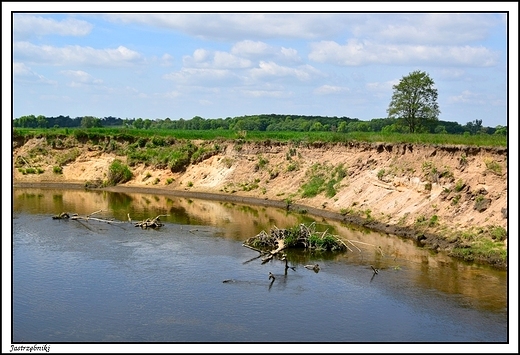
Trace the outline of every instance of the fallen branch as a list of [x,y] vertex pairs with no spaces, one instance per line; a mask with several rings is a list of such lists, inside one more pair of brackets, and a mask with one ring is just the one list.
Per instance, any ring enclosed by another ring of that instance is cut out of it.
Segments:
[[146,220],[139,222],[135,222],[134,225],[136,227],[140,227],[144,229],[151,228],[158,228],[164,225],[161,223],[160,222],[160,217],[165,216],[169,216],[167,215],[159,215],[152,219],[153,220],[147,219]]
[[347,241],[353,246],[361,253],[361,249],[357,247],[357,246],[352,243],[352,241],[348,240]]
[[[350,243],[355,242],[361,244],[372,246],[377,250],[379,251],[382,256],[384,256],[384,255],[380,246],[377,246],[373,244],[357,241],[355,240],[351,241],[349,240]],[[362,251],[358,248],[358,249],[360,252]]]
[[95,214],[102,212],[104,210],[100,210],[96,211],[88,215],[87,214],[87,218]]
[[[61,219],[80,220],[78,221],[84,220],[88,221],[91,220],[110,224],[115,223],[125,223],[132,222],[131,218],[128,212],[127,216],[129,221],[117,221],[113,219],[107,219],[91,217],[92,216],[99,213],[104,210],[99,210],[89,214],[85,216],[80,216],[76,213],[71,214],[64,212],[51,218],[56,219]],[[134,226],[144,228],[158,228],[164,225],[160,221],[160,217],[169,215],[159,215],[153,219],[147,219],[143,221],[134,223]]]

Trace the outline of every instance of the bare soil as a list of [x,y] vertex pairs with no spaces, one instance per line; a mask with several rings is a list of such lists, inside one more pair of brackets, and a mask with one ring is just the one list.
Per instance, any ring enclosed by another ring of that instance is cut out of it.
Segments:
[[[269,204],[360,224],[375,230],[415,239],[420,244],[435,250],[447,251],[461,244],[460,235],[468,231],[475,233],[486,228],[501,227],[507,230],[508,187],[507,182],[507,148],[349,142],[345,144],[298,144],[273,142],[251,143],[230,142],[218,143],[224,147],[220,152],[198,163],[189,165],[185,171],[173,173],[168,169],[159,169],[142,165],[131,167],[133,174],[132,180],[111,189],[144,189],[167,194],[191,194],[205,198],[235,200],[253,203]],[[46,149],[46,153],[34,157],[35,148],[45,145],[45,140],[34,138],[22,144],[13,142],[13,184],[53,184],[76,183],[84,186],[86,182],[106,179],[109,166],[114,159],[125,161],[125,157],[105,152],[89,144],[80,145],[77,158],[63,166],[62,175],[53,172],[57,157],[67,154],[67,149]],[[324,191],[313,197],[302,198],[303,187],[315,175],[323,176],[326,181],[338,168],[346,174],[335,187],[335,194],[329,198]],[[25,164],[45,170],[40,174],[22,174],[15,166],[18,156],[24,157]],[[486,261],[500,268],[506,266],[496,260]]]

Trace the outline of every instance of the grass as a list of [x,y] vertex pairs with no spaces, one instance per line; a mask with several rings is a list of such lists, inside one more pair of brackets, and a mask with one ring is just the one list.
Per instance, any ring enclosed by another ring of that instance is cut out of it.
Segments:
[[420,144],[507,147],[507,136],[499,135],[469,135],[415,133],[411,134],[404,133],[360,132],[343,133],[335,132],[304,132],[282,131],[251,131],[239,136],[234,130],[183,130],[157,129],[149,130],[117,127],[113,128],[91,128],[87,129],[75,128],[51,128],[47,129],[21,128],[13,128],[13,138],[21,138],[44,137],[49,135],[55,138],[63,138],[72,135],[81,140],[90,140],[94,141],[103,139],[108,136],[118,140],[124,140],[134,143],[140,138],[161,138],[173,140],[237,140],[258,142],[268,140],[275,141],[292,142],[297,144],[319,142],[344,143],[353,141],[399,143],[415,143]]
[[22,173],[23,175],[32,174],[38,174],[38,175],[43,173],[44,171],[44,170],[40,168],[35,168],[29,167],[27,168],[18,168],[18,171]]
[[502,174],[502,168],[500,164],[493,160],[487,159],[485,160],[486,168],[486,169],[497,175],[501,176]]
[[471,245],[464,247],[458,247],[453,249],[450,254],[453,256],[460,258],[466,261],[473,261],[481,259],[495,258],[498,260],[505,261],[507,258],[507,251],[502,242],[497,242],[485,239],[481,239],[471,243]]
[[470,229],[463,232],[453,232],[446,238],[452,241],[458,241],[459,246],[455,247],[450,253],[451,256],[457,257],[467,261],[476,261],[484,259],[494,259],[498,261],[505,262],[507,261],[507,249],[505,246],[504,241],[507,237],[507,231],[503,227],[492,225],[494,226],[480,227],[473,227]]
[[119,159],[115,159],[110,165],[109,168],[107,180],[107,185],[112,186],[129,181],[132,177],[132,173],[127,165],[122,163]]
[[460,179],[458,180],[457,181],[455,185],[455,191],[458,192],[462,191],[462,190],[465,186],[464,180]]
[[330,198],[334,197],[340,187],[340,183],[347,174],[347,171],[343,164],[333,167],[326,164],[315,163],[307,172],[307,181],[300,187],[301,196],[305,198],[312,198],[325,191],[325,195]]

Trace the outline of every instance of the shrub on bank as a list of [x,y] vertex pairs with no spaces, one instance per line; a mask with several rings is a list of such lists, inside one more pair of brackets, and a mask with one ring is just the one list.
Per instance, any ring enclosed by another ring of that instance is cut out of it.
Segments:
[[128,181],[132,178],[133,174],[132,173],[127,165],[122,163],[122,161],[115,159],[109,167],[108,178],[107,185],[112,186],[116,185],[119,183],[124,183]]

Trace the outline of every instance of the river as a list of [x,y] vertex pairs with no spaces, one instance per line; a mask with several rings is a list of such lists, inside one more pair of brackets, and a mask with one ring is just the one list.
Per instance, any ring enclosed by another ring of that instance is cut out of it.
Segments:
[[[487,267],[467,264],[416,246],[412,241],[302,214],[274,208],[152,194],[34,188],[15,188],[13,192],[12,241],[12,342],[19,343],[285,343],[478,343],[504,344],[508,342],[508,273]],[[300,223],[315,224],[317,229],[332,232],[346,242],[351,250],[341,253],[322,253],[291,250],[287,252],[288,264],[295,268],[285,269],[284,261],[276,260],[263,264],[257,252],[241,245],[244,240],[272,227],[287,228]],[[72,212],[83,216],[96,212],[92,217],[115,220],[111,224],[94,220],[57,220],[50,218],[62,212]],[[158,229],[140,229],[127,221],[129,214],[133,222],[161,215],[164,226]],[[320,264],[319,273],[303,268],[308,264]],[[268,279],[269,271],[275,275],[274,283]],[[377,275],[371,270],[371,265],[379,269]]]

